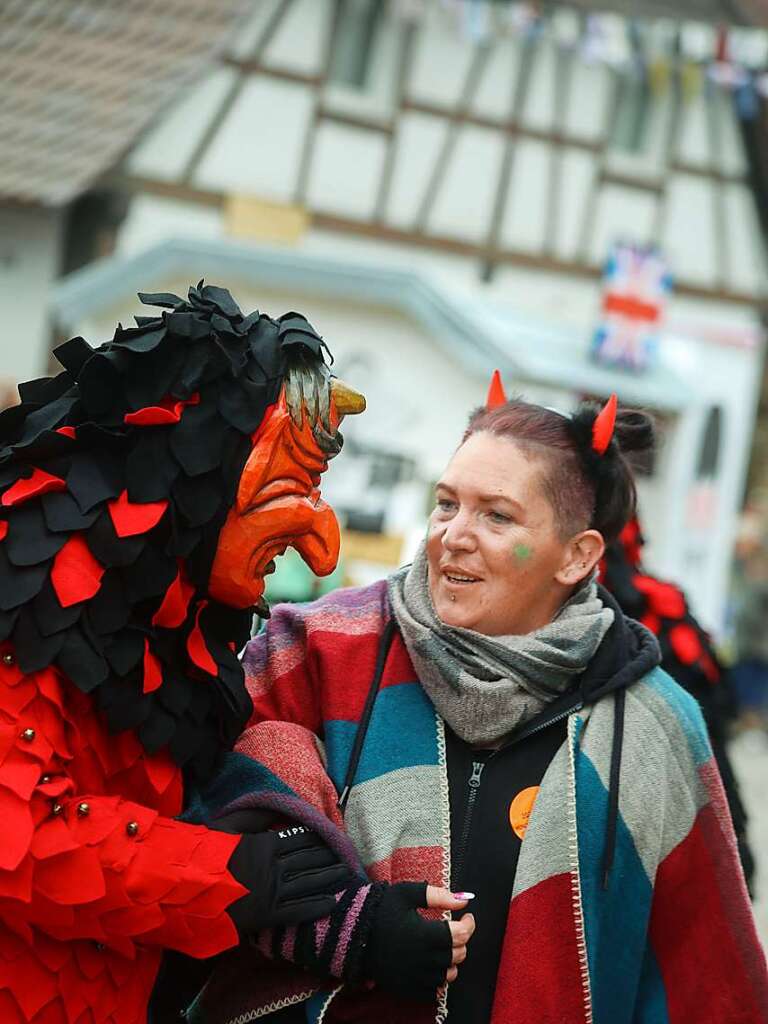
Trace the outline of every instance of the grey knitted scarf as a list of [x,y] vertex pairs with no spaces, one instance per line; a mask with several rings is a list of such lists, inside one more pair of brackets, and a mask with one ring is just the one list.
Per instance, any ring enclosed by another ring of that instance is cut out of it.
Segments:
[[429,592],[425,543],[421,545],[412,564],[399,570],[388,579],[388,592],[393,611],[418,677],[440,715],[459,737],[474,745],[491,745],[531,718],[567,688],[574,676],[585,669],[612,623],[615,613],[600,600],[594,579],[587,580],[575,592],[550,623],[526,635],[487,636],[470,629],[447,626],[437,617]]

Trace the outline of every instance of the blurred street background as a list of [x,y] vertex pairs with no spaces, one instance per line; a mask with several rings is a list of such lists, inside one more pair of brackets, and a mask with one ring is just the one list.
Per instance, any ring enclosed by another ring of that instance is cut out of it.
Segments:
[[338,374],[367,395],[368,411],[345,427],[346,449],[330,470],[323,490],[343,525],[342,562],[332,578],[317,581],[290,551],[270,581],[270,600],[306,600],[336,585],[368,582],[408,559],[424,529],[433,483],[461,435],[469,411],[482,402],[492,369],[499,368],[507,389],[566,412],[585,396],[642,406],[656,414],[661,444],[653,461],[638,467],[645,570],[682,587],[697,618],[712,635],[725,670],[718,684],[729,690],[728,733],[757,863],[756,908],[765,943],[768,939],[768,396],[764,361],[768,282],[768,9],[756,0],[625,0],[535,4],[474,0],[0,0],[0,401],[15,402],[15,383],[55,371],[51,348],[77,333],[96,346],[143,312],[135,293],[185,290],[201,278],[229,288],[244,310],[303,311],[329,343]]
[[752,745],[750,736],[742,734],[732,739],[731,750],[734,764],[742,789],[742,793],[750,815],[749,836],[758,857],[758,866],[754,907],[759,931],[765,948],[768,949],[768,812],[766,808],[766,775],[768,771],[768,748]]

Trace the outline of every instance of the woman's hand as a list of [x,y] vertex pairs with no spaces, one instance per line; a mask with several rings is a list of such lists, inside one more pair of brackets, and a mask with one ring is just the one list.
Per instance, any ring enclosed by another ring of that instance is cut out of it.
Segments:
[[474,916],[466,913],[460,921],[434,920],[423,917],[418,908],[430,908],[460,912],[466,908],[468,899],[459,899],[444,889],[414,882],[388,883],[361,883],[342,892],[329,916],[320,921],[301,924],[292,931],[290,944],[285,944],[280,932],[271,938],[276,957],[289,960],[317,974],[328,974],[353,984],[372,983],[406,998],[428,1001],[434,1000],[437,990],[454,980],[467,952],[467,944],[475,929]]
[[[449,922],[452,942],[452,960],[445,979],[447,983],[453,982],[458,974],[458,966],[466,959],[467,951],[467,945],[476,928],[474,917],[471,913],[466,913],[459,920]],[[460,911],[467,906],[468,900],[461,900],[445,889],[433,886],[427,886],[426,895],[428,907],[437,909],[455,911]]]
[[455,922],[428,920],[418,913],[418,908],[430,907],[442,910],[461,911],[467,906],[467,900],[457,899],[446,890],[423,883],[403,882],[387,886],[374,915],[366,950],[365,975],[384,988],[406,997],[428,1000],[434,999],[436,990],[456,978],[458,966],[466,956],[466,947],[475,927],[472,915],[467,915],[460,921]]

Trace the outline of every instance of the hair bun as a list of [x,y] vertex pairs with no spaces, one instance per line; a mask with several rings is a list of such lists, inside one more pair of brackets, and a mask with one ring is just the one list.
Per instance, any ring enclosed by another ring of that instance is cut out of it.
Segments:
[[614,429],[614,437],[620,450],[624,454],[649,452],[655,447],[655,424],[653,418],[646,412],[639,410],[619,408]]

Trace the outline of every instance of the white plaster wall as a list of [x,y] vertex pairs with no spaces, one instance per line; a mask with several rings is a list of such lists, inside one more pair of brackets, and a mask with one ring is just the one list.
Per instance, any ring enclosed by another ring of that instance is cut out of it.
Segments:
[[545,131],[552,130],[555,126],[556,105],[554,88],[556,65],[562,58],[560,48],[545,40],[536,48],[522,112],[522,121],[527,126]]
[[470,104],[472,112],[482,116],[503,120],[509,116],[510,104],[518,69],[520,48],[518,40],[512,36],[496,38],[488,51],[477,90]]
[[282,19],[278,29],[266,50],[265,62],[271,66],[282,67],[311,74],[321,70],[326,42],[326,37],[330,27],[331,5],[327,0],[300,0],[291,4],[286,17]]
[[494,200],[505,140],[496,130],[467,125],[460,130],[452,157],[449,163],[428,222],[428,229],[435,234],[459,238],[482,244],[487,236],[492,217]]
[[51,339],[46,297],[58,270],[60,257],[61,217],[59,211],[0,207],[0,343],[0,374],[18,381],[40,376],[45,371],[49,344]]
[[600,190],[590,248],[590,261],[598,266],[604,262],[613,244],[619,240],[647,244],[653,241],[653,233],[652,229],[655,210],[654,197],[646,192],[610,185],[606,185]]
[[132,199],[127,215],[121,226],[116,239],[116,252],[121,256],[134,255],[169,238],[187,238],[208,239],[221,237],[223,233],[222,215],[218,209],[140,193]]
[[516,187],[510,191],[501,229],[501,243],[513,249],[540,253],[546,242],[547,210],[549,199],[549,177],[551,172],[553,156],[550,145],[535,140],[521,139],[516,144],[513,158],[515,181],[520,183],[520,187]]
[[423,196],[444,143],[448,128],[445,119],[413,112],[404,114],[399,121],[395,136],[396,156],[392,180],[390,185],[387,208],[387,218],[394,226],[410,229],[416,222]]
[[127,170],[134,174],[168,180],[175,180],[180,177],[206,129],[210,120],[215,116],[236,78],[234,69],[222,67],[208,74],[189,88],[143,137],[126,160]]
[[288,201],[293,199],[304,140],[313,105],[313,96],[309,88],[302,85],[257,76],[248,81],[230,112],[224,119],[194,178],[195,184],[215,190],[240,192],[261,195],[267,198]]
[[372,217],[385,155],[385,141],[381,135],[371,132],[362,132],[348,127],[326,122],[319,125],[315,142],[314,156],[307,194],[308,205],[313,209],[364,220]]
[[711,144],[709,133],[706,97],[703,92],[698,95],[690,98],[685,107],[680,128],[676,138],[673,153],[676,158],[701,167],[709,166],[711,159]]
[[432,7],[426,28],[417,33],[414,55],[409,75],[409,93],[415,99],[446,108],[454,107],[461,97],[463,85],[473,57],[474,45],[468,38],[461,35],[441,16],[438,10]]

